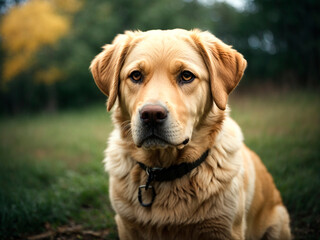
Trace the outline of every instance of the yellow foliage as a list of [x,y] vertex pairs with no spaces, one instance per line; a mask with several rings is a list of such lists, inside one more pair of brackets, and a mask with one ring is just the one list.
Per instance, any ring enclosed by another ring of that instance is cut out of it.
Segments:
[[30,53],[24,52],[19,53],[21,54],[16,54],[6,59],[3,66],[3,77],[4,81],[7,81],[11,79],[15,76],[19,74],[21,71],[27,69],[31,64],[32,66],[32,59]]
[[49,85],[53,83],[62,79],[63,74],[62,73],[59,69],[55,67],[52,67],[47,70],[37,72],[35,77],[38,82],[41,82],[46,84]]
[[53,2],[57,8],[59,10],[63,11],[67,13],[73,13],[77,12],[81,8],[83,4],[82,1],[78,0],[53,0]]
[[3,46],[7,54],[4,65],[3,78],[4,81],[8,81],[31,66],[32,57],[42,46],[49,45],[53,45],[63,36],[67,33],[70,28],[70,19],[65,15],[61,15],[60,12],[66,12],[73,13],[80,9],[81,5],[79,1],[75,0],[30,0],[23,4],[11,8],[7,14],[3,18],[0,28],[0,33],[2,37]]

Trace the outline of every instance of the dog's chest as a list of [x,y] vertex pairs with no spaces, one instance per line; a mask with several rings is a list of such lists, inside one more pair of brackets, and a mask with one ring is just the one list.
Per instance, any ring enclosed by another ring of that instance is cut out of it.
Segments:
[[[142,207],[138,200],[138,194],[139,184],[129,181],[129,176],[122,179],[115,178],[110,176],[110,187],[111,201],[116,213],[130,221],[135,223],[139,227],[139,225],[151,228],[157,228],[157,233],[161,232],[166,233],[169,229],[165,226],[170,226],[170,230],[176,232],[179,236],[189,230],[202,225],[206,226],[211,221],[227,214],[234,215],[237,208],[238,203],[234,197],[235,191],[229,191],[222,193],[212,194],[213,190],[213,186],[208,186],[207,188],[199,190],[199,186],[190,184],[187,179],[178,180],[178,182],[158,183],[153,184],[156,194],[153,204],[149,207]],[[147,202],[149,201],[147,193],[143,193],[143,199]],[[232,225],[231,221],[226,220],[224,224]],[[191,233],[186,236],[191,236]]]

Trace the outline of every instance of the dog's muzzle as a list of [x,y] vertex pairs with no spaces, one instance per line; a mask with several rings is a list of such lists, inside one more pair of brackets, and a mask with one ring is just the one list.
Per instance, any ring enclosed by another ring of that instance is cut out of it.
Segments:
[[168,110],[163,106],[159,104],[146,104],[140,109],[139,114],[140,119],[139,120],[140,129],[139,136],[140,142],[139,140],[138,146],[143,146],[147,148],[152,147],[164,147],[170,144],[169,138],[166,133],[168,114]]
[[189,136],[186,136],[183,129],[173,116],[165,105],[160,103],[146,103],[139,109],[134,121],[133,122],[132,131],[133,139],[137,147],[152,148],[165,148],[171,146],[178,147],[179,149],[183,147],[187,144],[189,140]]

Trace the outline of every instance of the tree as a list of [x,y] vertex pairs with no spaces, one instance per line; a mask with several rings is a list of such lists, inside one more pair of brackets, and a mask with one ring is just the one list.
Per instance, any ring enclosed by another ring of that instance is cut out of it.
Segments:
[[[47,109],[56,109],[56,96],[55,83],[63,79],[63,73],[53,57],[59,42],[70,31],[71,21],[71,16],[81,8],[82,2],[75,0],[70,0],[66,1],[58,0],[49,1],[43,0],[30,0],[23,4],[19,4],[9,9],[7,13],[3,16],[2,22],[0,27],[0,31],[2,38],[2,44],[5,54],[2,71],[2,86],[4,86],[14,79],[21,81],[23,78],[26,81],[31,78],[35,82],[31,85],[42,84],[47,85]],[[39,58],[40,55],[45,58]],[[29,91],[33,91],[30,87]]]
[[[320,17],[319,13],[320,9],[320,1],[316,0],[307,0],[303,1],[297,0],[279,0],[275,1],[269,0],[250,0],[249,7],[243,16],[243,20],[242,25],[251,46],[248,47],[256,51],[255,58],[252,62],[257,60],[261,62],[261,69],[256,68],[257,74],[263,75],[264,68],[272,66],[272,70],[270,69],[271,76],[272,78],[290,85],[305,87],[319,87],[320,83]],[[265,56],[256,56],[262,50]]]
[[70,26],[70,22],[68,18],[59,14],[55,9],[53,4],[47,1],[37,0],[32,0],[22,5],[18,5],[10,9],[6,16],[3,19],[0,29],[2,37],[3,46],[7,54],[3,69],[3,81],[9,81],[30,67],[34,62],[33,57],[40,48],[46,45],[54,45],[62,36],[66,34]]

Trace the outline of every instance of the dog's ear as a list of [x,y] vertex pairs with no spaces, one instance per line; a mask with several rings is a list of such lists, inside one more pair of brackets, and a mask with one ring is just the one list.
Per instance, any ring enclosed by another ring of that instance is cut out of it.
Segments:
[[198,30],[194,30],[192,36],[192,37],[198,47],[203,58],[204,59],[208,69],[210,77],[210,85],[212,96],[216,104],[221,110],[225,110],[228,100],[228,96],[231,92],[237,85],[242,77],[245,69],[247,65],[246,61],[241,54],[224,43],[209,32],[201,32]]
[[118,94],[119,82],[119,77],[120,71],[126,57],[130,43],[130,33],[121,34],[116,37],[112,43],[113,44],[108,44],[103,47],[103,51],[95,57],[91,63],[90,68],[92,74],[95,82],[98,87],[108,98],[107,106],[107,110],[110,111],[116,100]]

